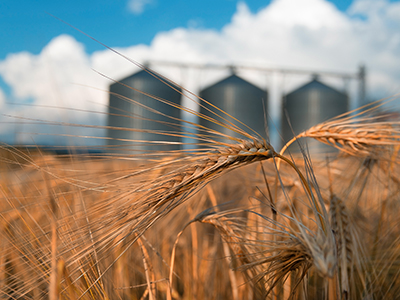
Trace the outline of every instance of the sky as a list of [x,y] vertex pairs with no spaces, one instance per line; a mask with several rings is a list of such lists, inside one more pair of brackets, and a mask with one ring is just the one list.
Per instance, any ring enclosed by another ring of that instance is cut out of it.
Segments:
[[[0,4],[0,60],[0,141],[8,143],[45,143],[50,138],[36,133],[52,134],[57,129],[29,124],[31,120],[61,121],[67,123],[105,125],[105,114],[88,114],[87,110],[103,112],[107,110],[107,91],[110,81],[97,72],[118,80],[138,70],[135,66],[75,29],[79,30],[139,62],[155,60],[207,64],[233,64],[318,70],[355,73],[360,64],[365,64],[368,72],[368,97],[372,100],[400,93],[400,1],[378,0],[331,1],[325,0],[274,0],[270,1],[252,0],[245,1],[227,0],[180,1],[142,0],[32,1],[24,0],[20,1],[2,0]],[[279,100],[282,93],[287,92],[310,79],[286,76],[259,74],[243,72],[242,76],[260,87],[271,89],[271,114],[274,121],[279,119]],[[188,70],[191,79],[183,78],[182,70],[159,67],[159,71],[196,92],[201,88],[227,75],[223,72],[197,73],[193,70]],[[80,134],[93,135],[94,129],[81,129]],[[65,137],[59,135],[54,143],[65,143]],[[342,83],[326,80],[339,88]],[[349,92],[354,94],[356,88],[353,84]],[[64,109],[48,108],[50,106]]]
[[[85,51],[90,54],[97,50],[102,50],[102,46],[91,42],[81,34],[57,20],[52,18],[49,14],[53,15],[67,22],[102,41],[111,47],[126,47],[143,43],[149,45],[157,33],[171,30],[178,27],[220,30],[230,22],[237,9],[237,0],[174,1],[148,0],[118,0],[112,1],[104,0],[68,1],[52,0],[33,1],[25,0],[20,1],[4,0],[0,2],[0,28],[8,28],[0,32],[0,41],[7,46],[0,49],[0,59],[4,59],[8,54],[24,51],[37,54],[55,37],[63,33],[71,35],[78,41],[85,44]],[[269,5],[271,1],[251,0],[245,2],[251,12],[256,13]],[[346,11],[351,4],[349,0],[339,0],[331,2],[341,11]]]

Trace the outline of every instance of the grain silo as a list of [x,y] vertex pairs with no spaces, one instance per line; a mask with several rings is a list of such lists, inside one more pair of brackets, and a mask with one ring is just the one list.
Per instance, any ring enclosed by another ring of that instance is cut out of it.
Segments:
[[[181,98],[180,89],[174,86],[175,90],[160,81],[159,76],[155,75],[148,71],[143,70],[141,71],[110,85],[109,111],[108,120],[108,138],[109,136],[108,144],[111,152],[119,152],[157,150],[171,150],[180,149],[179,145],[163,145],[152,143],[142,143],[136,141],[153,141],[180,142],[180,138],[176,136],[157,134],[153,131],[172,133],[180,130],[180,110],[142,93],[147,93],[166,100],[175,104],[180,104]],[[167,117],[168,116],[176,119],[175,120]]]
[[[348,111],[349,102],[346,94],[324,84],[318,80],[318,76],[314,75],[313,80],[295,90],[283,97],[282,105],[281,130],[285,143],[290,140],[293,136],[317,124],[339,115]],[[333,148],[307,138],[307,144],[310,150],[315,152],[322,151],[328,151]],[[290,148],[291,151],[299,151],[298,145],[295,141]],[[288,118],[290,122],[289,126]]]
[[[265,131],[265,115],[267,111],[268,95],[267,91],[263,90],[234,74],[226,78],[205,89],[200,92],[200,97],[204,99],[245,124],[265,138],[267,135]],[[206,127],[228,135],[240,138],[245,138],[245,137],[228,129],[206,120],[200,119],[199,123]],[[210,109],[253,135],[255,134],[249,129],[235,121],[231,118],[211,107]],[[218,118],[203,107],[200,107],[200,113],[214,118],[225,123],[221,118]],[[228,141],[223,139],[218,139],[221,141]]]

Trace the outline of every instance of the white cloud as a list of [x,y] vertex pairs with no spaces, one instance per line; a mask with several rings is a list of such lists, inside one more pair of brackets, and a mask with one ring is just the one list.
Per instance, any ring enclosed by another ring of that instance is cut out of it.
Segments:
[[[78,123],[88,124],[93,122],[98,124],[103,121],[105,117],[81,112],[76,110],[95,110],[106,111],[105,106],[107,102],[107,94],[90,87],[101,87],[106,88],[106,80],[93,72],[90,65],[90,59],[85,52],[83,46],[70,36],[62,35],[53,39],[42,51],[39,55],[34,55],[27,52],[23,52],[9,55],[0,65],[0,73],[6,83],[12,87],[12,103],[28,104],[24,106],[7,105],[8,111],[3,109],[3,113],[19,117],[29,118],[68,123]],[[41,132],[36,125],[24,126],[24,131],[35,132]],[[28,136],[20,138],[20,142],[32,143],[32,139]],[[60,127],[53,127],[52,132],[65,133],[60,131]],[[52,107],[63,108],[72,108],[76,111],[52,108]],[[7,127],[3,127],[1,131],[6,131]],[[18,122],[31,122],[28,120]]]
[[[95,76],[90,68],[90,61],[84,51],[83,46],[70,36],[66,35],[62,35],[53,39],[42,51],[39,55],[33,55],[27,52],[23,52],[9,55],[4,62],[0,63],[0,72],[6,82],[13,87],[13,93],[18,99],[34,98],[37,104],[44,105],[50,104],[61,106],[67,106],[76,97],[81,98],[82,87],[77,84],[83,85],[92,83]],[[85,106],[88,102],[76,101],[76,104]]]
[[[368,75],[368,89],[370,97],[383,97],[400,92],[400,3],[391,3],[385,0],[356,0],[346,13],[338,11],[335,6],[325,0],[275,0],[268,6],[256,13],[251,13],[244,3],[239,3],[237,11],[230,22],[220,31],[191,28],[178,28],[157,34],[150,46],[137,45],[117,50],[137,61],[162,60],[185,62],[229,64],[230,63],[249,64],[257,66],[279,66],[294,68],[355,72],[360,63],[366,63]],[[64,35],[56,38],[47,45],[39,55],[24,53],[12,54],[0,63],[0,73],[13,90],[15,97],[21,99],[33,98],[37,104],[65,106],[89,110],[106,110],[107,94],[77,84],[92,86],[107,90],[109,81],[92,71],[91,67],[115,79],[120,79],[138,70],[132,63],[109,51],[99,51],[89,56],[85,52],[83,46],[70,37]],[[243,72],[242,75],[260,86],[271,88],[272,115],[276,116],[279,110],[278,101],[282,91],[286,92],[300,83],[308,80],[308,77],[290,76],[281,77],[252,72]],[[198,72],[191,70],[192,77],[187,78],[181,69],[154,67],[159,71],[195,91],[226,75],[227,71],[212,72],[205,70]],[[46,113],[41,109],[34,109],[29,112],[43,118],[68,119],[72,117],[62,110],[52,114]],[[77,117],[76,113],[73,118],[80,118],[82,122],[89,122],[83,113]],[[102,104],[94,109],[94,102]],[[343,83],[331,81],[340,87]],[[142,9],[146,3],[141,1]]]
[[143,13],[146,7],[147,6],[153,3],[153,0],[129,0],[128,5],[128,7],[129,11],[130,11],[136,15],[139,15]]
[[0,109],[2,108],[5,103],[6,99],[6,97],[2,89],[0,89]]

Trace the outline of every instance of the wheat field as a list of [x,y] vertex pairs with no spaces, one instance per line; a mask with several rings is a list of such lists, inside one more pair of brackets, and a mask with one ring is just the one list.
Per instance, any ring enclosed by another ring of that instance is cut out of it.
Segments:
[[[245,131],[240,126],[240,120],[228,121],[228,116],[205,100],[188,93],[197,103],[208,107],[214,114],[213,122],[242,135],[240,140],[186,121],[187,128],[197,127],[197,134],[190,130],[174,134],[197,139],[194,150],[162,151],[122,155],[113,153],[99,155],[77,154],[71,150],[70,154],[56,155],[37,148],[25,149],[2,144],[0,151],[0,248],[0,292],[3,299],[262,299],[400,299],[399,153],[400,135],[399,121],[388,118],[381,108],[383,103],[397,99],[382,100],[315,126],[299,134],[279,151],[249,129]],[[321,153],[308,153],[304,138],[314,139],[336,148],[337,152]],[[303,143],[303,153],[290,153],[288,146],[292,143]],[[175,107],[203,118],[211,118],[182,107]]]

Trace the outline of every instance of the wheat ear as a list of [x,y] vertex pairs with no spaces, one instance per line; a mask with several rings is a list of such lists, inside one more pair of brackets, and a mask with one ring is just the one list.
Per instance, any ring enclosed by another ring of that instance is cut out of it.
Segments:
[[352,263],[353,257],[353,244],[351,236],[349,216],[345,205],[342,200],[333,195],[332,194],[330,201],[330,216],[332,229],[335,233],[337,246],[338,256],[338,261],[340,276],[341,294],[345,296],[349,294],[350,282],[348,273]]
[[[256,291],[263,297],[268,296],[279,283],[286,280],[290,274],[295,274],[295,283],[291,292],[293,294],[312,266],[315,266],[317,270],[324,278],[333,276],[333,270],[336,264],[335,258],[332,254],[332,243],[326,240],[322,240],[320,236],[314,236],[304,225],[296,230],[254,211],[245,209],[237,209],[218,212],[209,209],[198,215],[194,221],[211,224],[220,232],[224,240],[230,247],[234,254],[232,264],[237,269],[243,271],[254,282]],[[257,219],[256,223],[263,224],[263,233],[255,231],[255,224],[249,225],[243,215],[254,214]],[[273,235],[277,234],[282,238],[278,241],[257,238],[256,237],[270,231]],[[289,216],[281,215],[287,218]]]
[[282,156],[289,146],[299,138],[311,138],[336,148],[348,154],[356,156],[381,156],[382,150],[390,146],[400,145],[400,122],[390,121],[390,115],[380,114],[378,110],[383,104],[383,101],[378,101],[344,114],[343,114],[325,122],[318,124],[299,134],[286,143],[280,152]]

